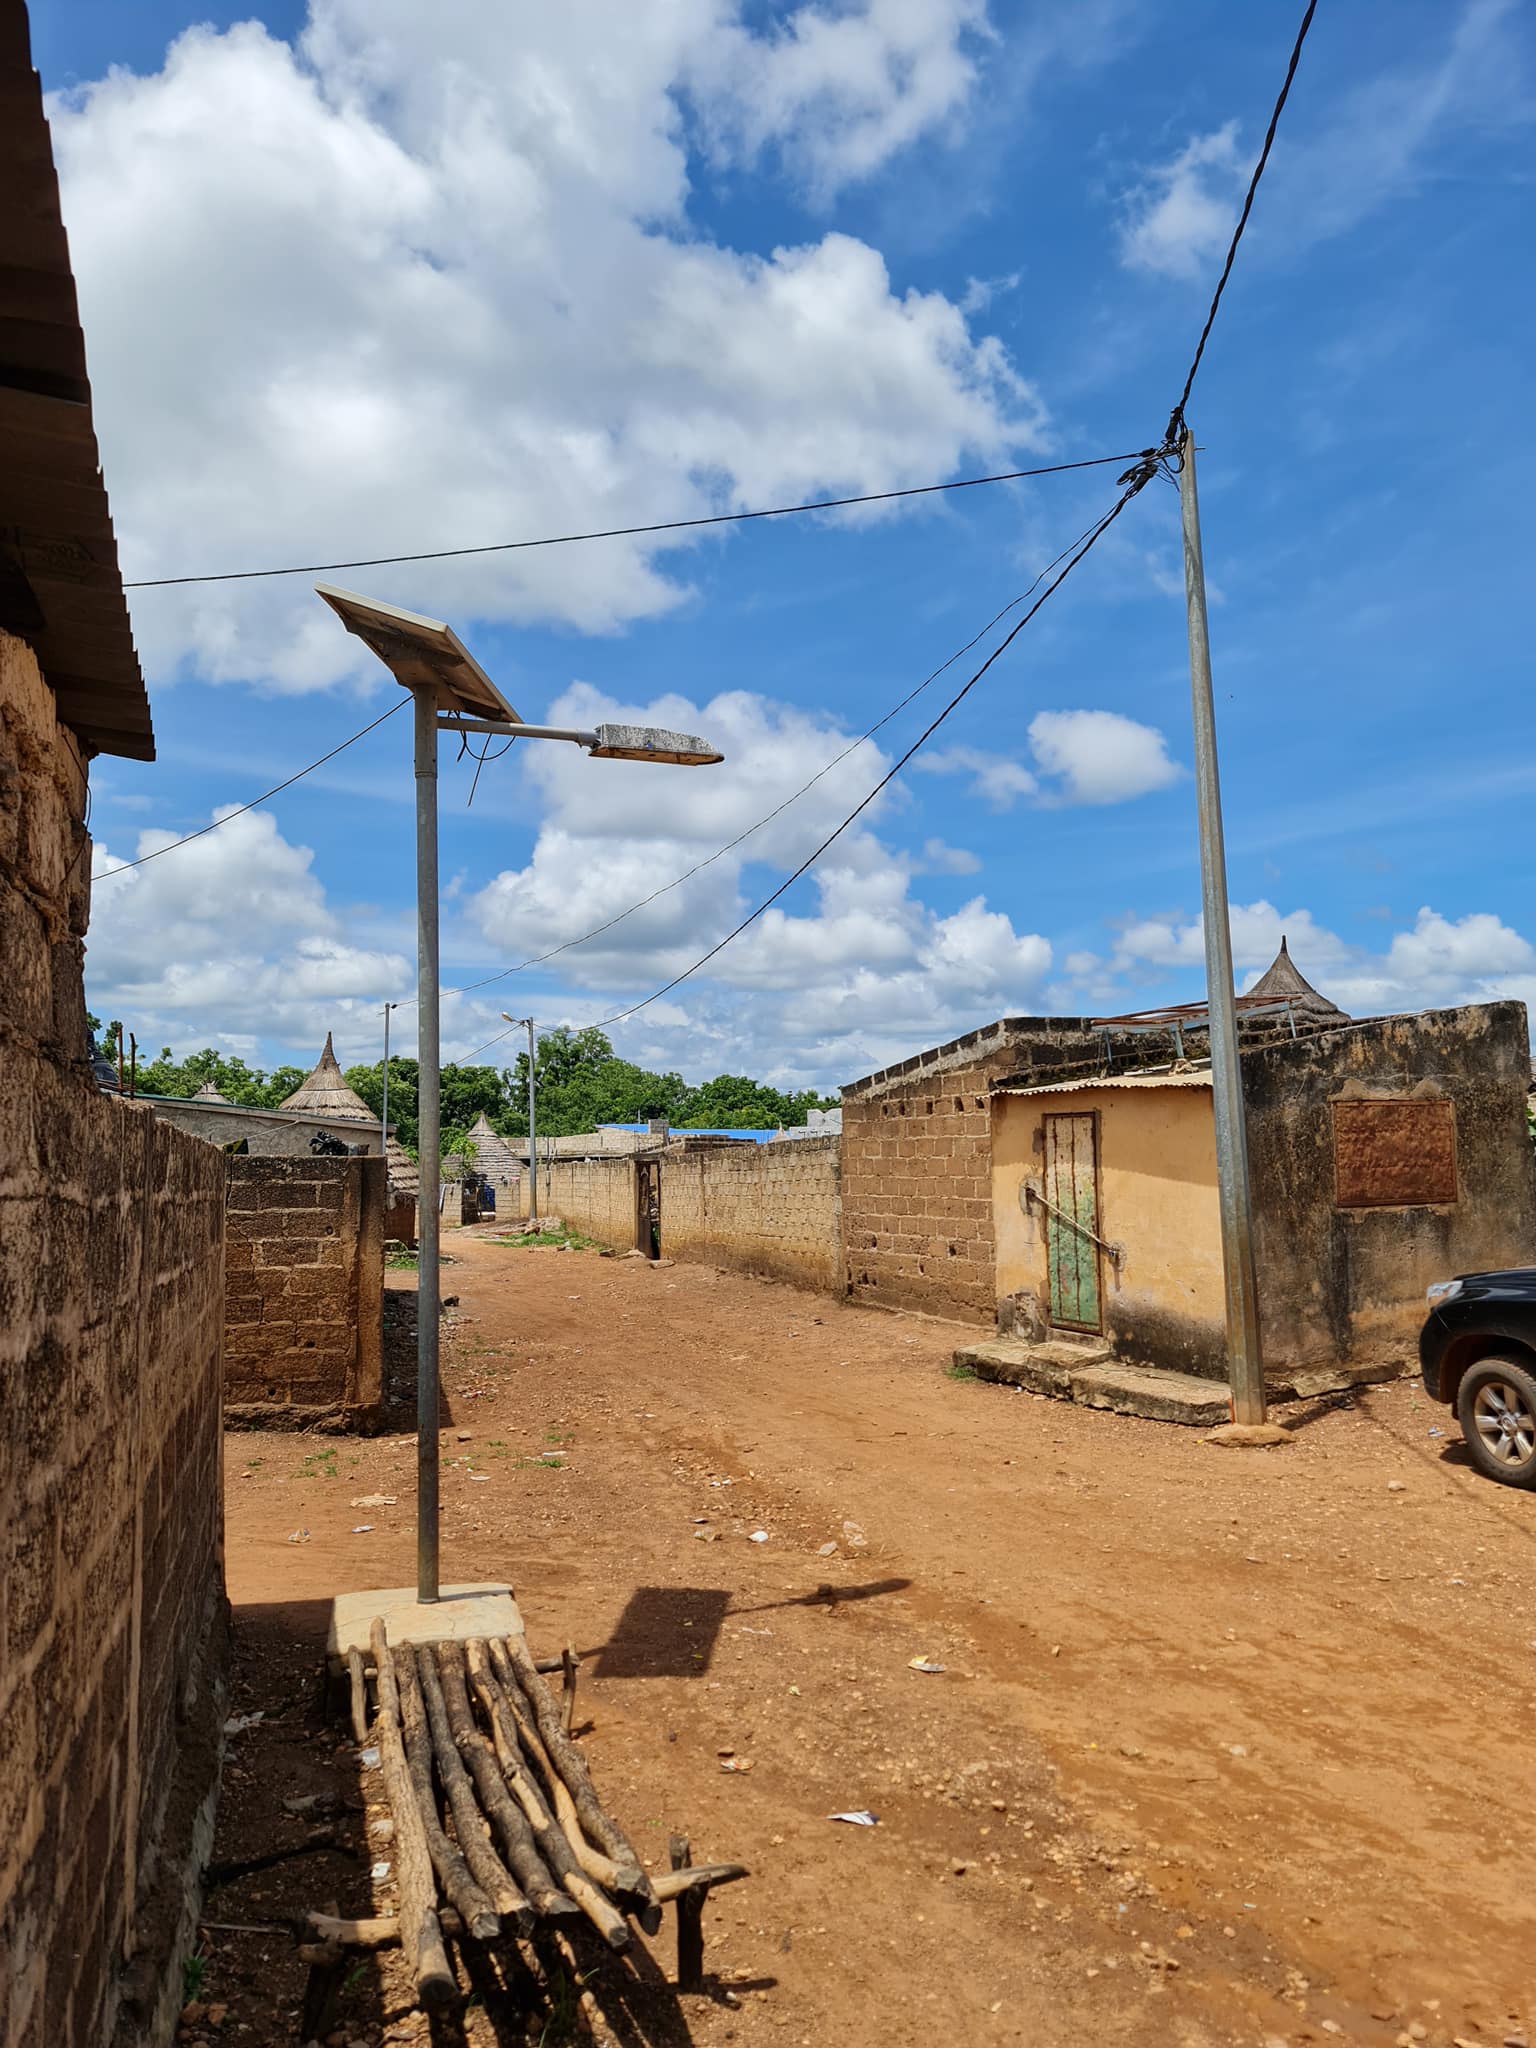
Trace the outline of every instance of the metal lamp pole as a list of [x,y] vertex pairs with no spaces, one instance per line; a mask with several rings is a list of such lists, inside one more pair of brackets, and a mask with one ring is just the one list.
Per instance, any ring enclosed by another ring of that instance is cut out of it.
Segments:
[[[693,766],[718,763],[724,756],[699,735],[605,723],[592,729],[536,727],[523,721],[448,625],[380,600],[321,583],[316,592],[389,669],[413,698],[416,811],[419,1046],[418,1447],[418,1603],[439,1601],[439,1382],[441,1137],[438,807],[438,733],[481,732],[514,739],[549,739],[577,744],[593,758]],[[534,1140],[530,1094],[530,1151]]]
[[1249,1170],[1237,1020],[1204,573],[1193,436],[1186,427],[1181,446],[1180,486],[1192,691],[1195,770],[1199,816],[1204,929],[1218,1185],[1225,1285],[1228,1370],[1234,1421],[1242,1425],[1263,1425],[1267,1417],[1259,1319]]
[[418,1250],[418,1600],[433,1603],[439,1598],[440,1170],[440,998],[438,833],[438,689],[430,682],[413,686],[416,815],[419,1027],[418,1070],[419,1229]]
[[538,1217],[536,1134],[536,1084],[535,1065],[536,1055],[535,1024],[531,1016],[525,1019],[514,1019],[507,1013],[501,1013],[503,1019],[514,1026],[526,1025],[528,1036],[528,1106],[530,1193],[529,1223],[537,1223]]

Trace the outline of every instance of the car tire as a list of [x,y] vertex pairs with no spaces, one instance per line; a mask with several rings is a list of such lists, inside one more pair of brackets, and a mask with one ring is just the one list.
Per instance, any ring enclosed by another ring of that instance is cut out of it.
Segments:
[[1528,1365],[1507,1359],[1485,1358],[1466,1371],[1458,1388],[1456,1408],[1470,1458],[1480,1472],[1499,1483],[1525,1489],[1536,1488],[1536,1375]]

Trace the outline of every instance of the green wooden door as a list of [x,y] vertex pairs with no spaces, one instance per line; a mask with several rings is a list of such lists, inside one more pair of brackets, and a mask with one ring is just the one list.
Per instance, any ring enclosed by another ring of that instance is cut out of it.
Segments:
[[1045,1214],[1051,1320],[1058,1326],[1097,1333],[1102,1329],[1098,1196],[1097,1115],[1085,1114],[1045,1116]]

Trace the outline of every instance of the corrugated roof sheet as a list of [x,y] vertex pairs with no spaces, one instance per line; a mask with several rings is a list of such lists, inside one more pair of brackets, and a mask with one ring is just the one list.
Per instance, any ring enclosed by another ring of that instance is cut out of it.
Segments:
[[1014,1096],[1053,1095],[1104,1089],[1211,1088],[1211,1073],[1208,1067],[1186,1071],[1168,1071],[1153,1073],[1104,1074],[1071,1080],[1024,1085],[1004,1085],[994,1089],[993,1093]]
[[96,750],[146,760],[155,756],[150,709],[132,634],[94,429],[85,350],[40,80],[32,67],[27,10],[22,0],[0,0],[0,295],[0,626],[31,644],[65,723]]

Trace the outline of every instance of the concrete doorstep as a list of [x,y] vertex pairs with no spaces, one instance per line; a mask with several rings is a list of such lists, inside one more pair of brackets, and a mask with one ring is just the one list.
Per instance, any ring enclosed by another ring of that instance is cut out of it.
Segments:
[[[1221,1382],[1177,1371],[1114,1360],[1106,1343],[1064,1336],[1036,1344],[1014,1337],[999,1337],[956,1350],[952,1362],[980,1378],[1090,1407],[1207,1429],[1230,1423],[1229,1389]],[[1271,1379],[1267,1391],[1271,1403],[1308,1399],[1402,1376],[1403,1365],[1397,1361],[1297,1372]]]

